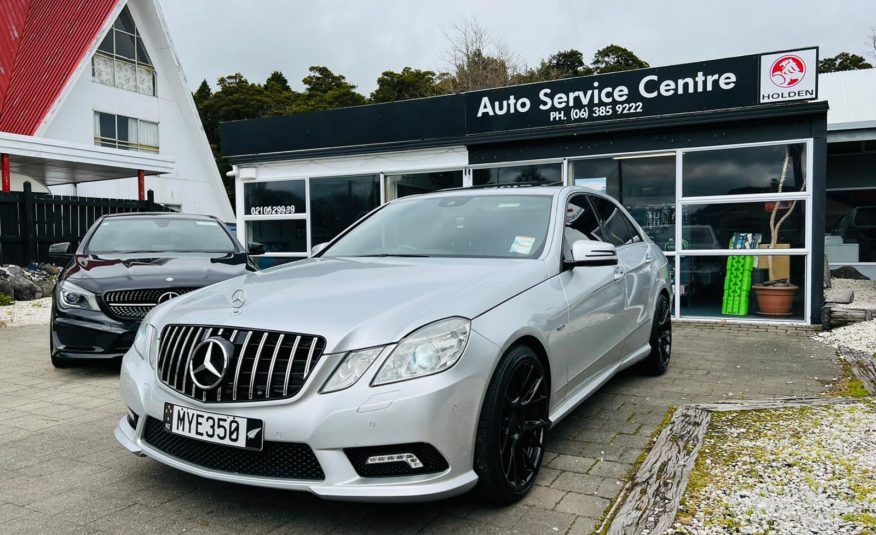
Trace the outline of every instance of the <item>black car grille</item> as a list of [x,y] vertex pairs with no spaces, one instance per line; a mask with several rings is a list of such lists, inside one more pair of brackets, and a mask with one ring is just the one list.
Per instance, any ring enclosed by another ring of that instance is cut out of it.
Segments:
[[323,480],[325,475],[313,451],[307,444],[265,441],[261,451],[249,450],[205,442],[191,438],[173,434],[166,429],[162,421],[147,416],[143,438],[146,443],[170,456],[209,469],[234,474],[304,480]]
[[[434,446],[426,443],[409,443],[392,445],[349,448],[343,449],[355,470],[361,477],[390,477],[442,472],[449,467],[447,461],[437,450]],[[369,464],[366,461],[370,456],[410,453],[415,455],[423,466],[414,468],[404,461]]]
[[[325,347],[325,339],[314,335],[238,329],[225,327],[167,325],[160,338],[157,372],[161,381],[179,393],[200,401],[210,403],[274,400],[292,397],[298,393],[321,357]],[[205,390],[194,384],[189,373],[189,364],[195,347],[207,337],[220,337],[232,343],[233,351],[221,382],[213,388]]]
[[140,320],[156,305],[173,297],[193,291],[198,288],[159,288],[155,289],[145,289],[117,290],[105,292],[103,298],[113,316],[126,320]]

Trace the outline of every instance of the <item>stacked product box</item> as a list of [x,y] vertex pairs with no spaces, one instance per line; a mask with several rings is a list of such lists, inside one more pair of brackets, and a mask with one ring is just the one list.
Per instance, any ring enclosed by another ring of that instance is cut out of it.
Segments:
[[722,304],[722,314],[740,316],[747,316],[749,311],[749,297],[751,289],[751,276],[755,258],[751,256],[732,256],[727,258],[726,274]]

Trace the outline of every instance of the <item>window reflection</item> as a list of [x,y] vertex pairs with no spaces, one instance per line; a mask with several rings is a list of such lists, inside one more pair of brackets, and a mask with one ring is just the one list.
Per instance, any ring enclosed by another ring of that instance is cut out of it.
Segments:
[[805,144],[766,146],[687,152],[683,155],[682,176],[683,197],[695,196],[728,195],[774,193],[778,193],[784,169],[784,182],[781,186],[782,193],[799,192],[805,188]]
[[825,250],[830,263],[876,262],[876,189],[860,190],[827,191]]
[[310,180],[310,205],[312,214],[311,225],[311,241],[314,245],[331,240],[347,227],[379,205],[380,200],[379,175],[364,175],[366,176],[315,178]]
[[473,185],[505,184],[526,183],[543,183],[560,185],[562,181],[562,163],[551,163],[549,164],[541,164],[483,169],[476,169],[472,170]]
[[579,160],[571,162],[571,176],[575,185],[587,187],[609,195],[619,200],[649,236],[665,250],[673,250],[675,214],[675,153],[666,153],[642,156],[624,156]]
[[458,188],[463,186],[463,172],[460,170],[456,171],[446,171],[426,173],[394,175],[388,175],[390,198],[399,198],[411,195],[427,193],[449,188]]
[[780,220],[783,216],[787,215],[793,204],[793,210],[780,227],[777,243],[784,247],[799,248],[805,247],[805,214],[806,206],[804,201],[787,201],[773,202],[734,203],[697,205],[687,205],[682,207],[682,249],[714,249],[735,248],[730,244],[736,235],[751,234],[756,241],[762,244],[769,244],[771,237],[769,222],[774,207],[776,210],[776,221]]

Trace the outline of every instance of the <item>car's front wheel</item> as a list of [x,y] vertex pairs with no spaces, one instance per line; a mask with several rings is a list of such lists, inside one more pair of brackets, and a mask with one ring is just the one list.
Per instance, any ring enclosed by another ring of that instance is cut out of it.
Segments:
[[481,412],[476,440],[474,466],[479,478],[478,491],[485,500],[501,504],[513,503],[525,496],[534,484],[544,456],[544,439],[548,427],[549,383],[547,373],[538,357],[530,347],[520,345],[511,348],[499,363],[489,385]]

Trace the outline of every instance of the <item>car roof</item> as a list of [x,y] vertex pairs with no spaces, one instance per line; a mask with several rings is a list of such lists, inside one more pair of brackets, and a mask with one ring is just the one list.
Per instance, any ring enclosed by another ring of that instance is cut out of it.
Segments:
[[587,193],[609,199],[613,199],[606,194],[593,189],[581,186],[562,186],[558,185],[546,186],[526,184],[503,184],[495,185],[445,189],[422,194],[406,196],[392,201],[393,202],[416,198],[473,195],[530,195],[558,197],[565,193]]
[[177,219],[188,219],[211,220],[215,220],[212,216],[196,214],[191,214],[175,212],[127,212],[125,213],[119,213],[107,214],[102,217],[108,219],[136,217],[155,217]]

